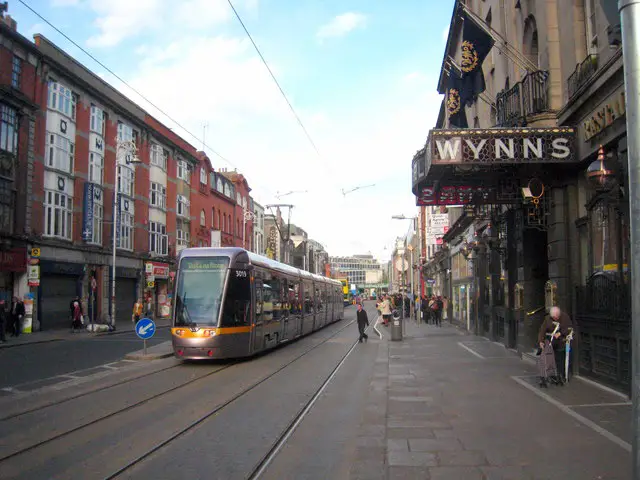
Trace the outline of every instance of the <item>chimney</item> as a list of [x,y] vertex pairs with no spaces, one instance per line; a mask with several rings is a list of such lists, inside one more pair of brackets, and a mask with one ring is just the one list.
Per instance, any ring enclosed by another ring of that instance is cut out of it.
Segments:
[[6,15],[3,19],[4,23],[12,29],[13,31],[17,31],[17,23],[10,15]]

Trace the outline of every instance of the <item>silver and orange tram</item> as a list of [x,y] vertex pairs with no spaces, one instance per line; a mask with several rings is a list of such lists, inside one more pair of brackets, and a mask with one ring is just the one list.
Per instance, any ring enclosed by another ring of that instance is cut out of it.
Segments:
[[231,358],[248,357],[310,333],[344,318],[343,296],[340,282],[289,266],[239,248],[189,248],[181,251],[175,283],[172,323],[172,342],[175,356],[184,359]]

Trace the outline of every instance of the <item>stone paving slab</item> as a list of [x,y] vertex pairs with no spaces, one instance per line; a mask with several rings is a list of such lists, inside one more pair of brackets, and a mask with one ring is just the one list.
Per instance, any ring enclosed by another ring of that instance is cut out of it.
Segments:
[[[371,380],[370,397],[366,399],[362,419],[375,418],[373,423],[362,422],[357,442],[358,452],[350,474],[351,479],[420,479],[461,480],[592,479],[631,479],[631,457],[624,444],[630,433],[630,408],[627,398],[575,378],[567,387],[545,390],[547,398],[513,380],[521,377],[532,389],[535,384],[535,366],[524,362],[512,352],[483,338],[460,332],[449,326],[437,327],[406,323],[403,342],[380,341],[375,376]],[[567,414],[567,409],[580,413],[576,415]],[[463,347],[468,347],[479,355],[474,355]],[[386,353],[386,365],[381,359]],[[619,437],[626,440],[611,441]]]

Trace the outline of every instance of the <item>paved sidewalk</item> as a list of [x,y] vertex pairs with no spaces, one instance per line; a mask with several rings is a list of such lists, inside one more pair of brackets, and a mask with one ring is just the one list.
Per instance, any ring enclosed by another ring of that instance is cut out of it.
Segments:
[[[112,332],[90,332],[85,329],[73,332],[69,329],[64,329],[48,330],[30,333],[24,333],[16,338],[7,333],[6,337],[7,343],[0,343],[0,349],[32,344],[69,340],[106,335],[115,335],[132,332],[134,330],[135,324],[130,320],[124,320],[116,323],[116,331]],[[158,328],[170,327],[171,321],[169,318],[154,320]]]
[[389,328],[379,327],[385,336],[380,345],[357,441],[356,456],[349,476],[353,479],[425,479],[440,480],[511,479],[515,480],[536,479],[631,479],[631,405],[625,396],[580,379],[574,379],[569,385],[542,390],[537,387],[534,367],[500,345],[466,333],[448,325],[441,328],[407,321],[403,342],[391,342]]

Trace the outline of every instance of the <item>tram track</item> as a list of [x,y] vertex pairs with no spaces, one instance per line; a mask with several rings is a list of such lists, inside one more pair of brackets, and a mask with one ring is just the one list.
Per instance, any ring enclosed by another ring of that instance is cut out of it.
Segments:
[[[48,438],[44,439],[6,455],[0,457],[0,464],[5,461],[31,451],[82,430],[114,417],[121,414],[132,410],[151,401],[158,399],[171,393],[208,378],[239,363],[240,362],[233,362],[219,368],[163,391],[108,413],[95,419],[54,435]],[[170,367],[157,372],[153,372],[149,374],[158,373],[171,369]],[[121,382],[118,386],[128,383],[128,382]],[[108,389],[106,388],[95,391],[91,393]],[[84,396],[79,394],[76,398]],[[65,402],[58,402],[58,405]],[[181,365],[177,365],[173,367],[178,367]]]
[[[212,371],[150,396],[81,424],[27,445],[0,457],[0,471],[2,464],[26,454],[37,455],[38,449],[55,443],[82,431],[88,431],[92,428],[98,428],[101,423],[137,409],[144,405],[158,400],[172,393],[205,380],[244,361],[234,361]],[[188,425],[169,438],[162,441],[129,463],[107,478],[115,478],[146,459],[154,453],[202,423],[280,372],[293,364],[303,357],[332,339],[341,332],[353,324],[353,320],[338,329],[316,344],[306,349],[298,355],[266,376],[219,405],[214,409]],[[38,412],[42,413],[42,409],[50,409],[72,401],[79,398],[85,397],[129,384],[142,378],[147,378],[183,366],[183,364],[178,364],[150,372],[112,384],[75,395],[35,408],[9,415],[0,420],[5,421],[25,416],[30,413]]]
[[[297,362],[304,357],[319,347],[331,340],[341,332],[355,323],[355,320],[351,320],[319,343],[305,350],[286,363],[282,365],[270,373],[234,395],[214,408],[203,414],[167,438],[159,442],[145,452],[126,464],[113,473],[105,477],[105,480],[111,480],[119,477],[152,457],[153,455],[193,430],[228,407],[247,395],[255,389]],[[349,350],[337,367],[331,373],[331,378],[327,379],[323,384],[322,389],[328,384],[348,355],[355,348],[355,343]],[[296,418],[300,417],[299,413]],[[312,398],[316,398],[316,394]]]
[[0,422],[10,420],[32,413],[44,410],[44,409],[56,407],[68,402],[97,393],[102,392],[128,384],[138,380],[162,373],[169,370],[181,367],[181,364],[175,364],[164,368],[132,377],[119,382],[103,386],[69,396],[53,402],[47,403],[25,410],[10,414],[0,418]]

